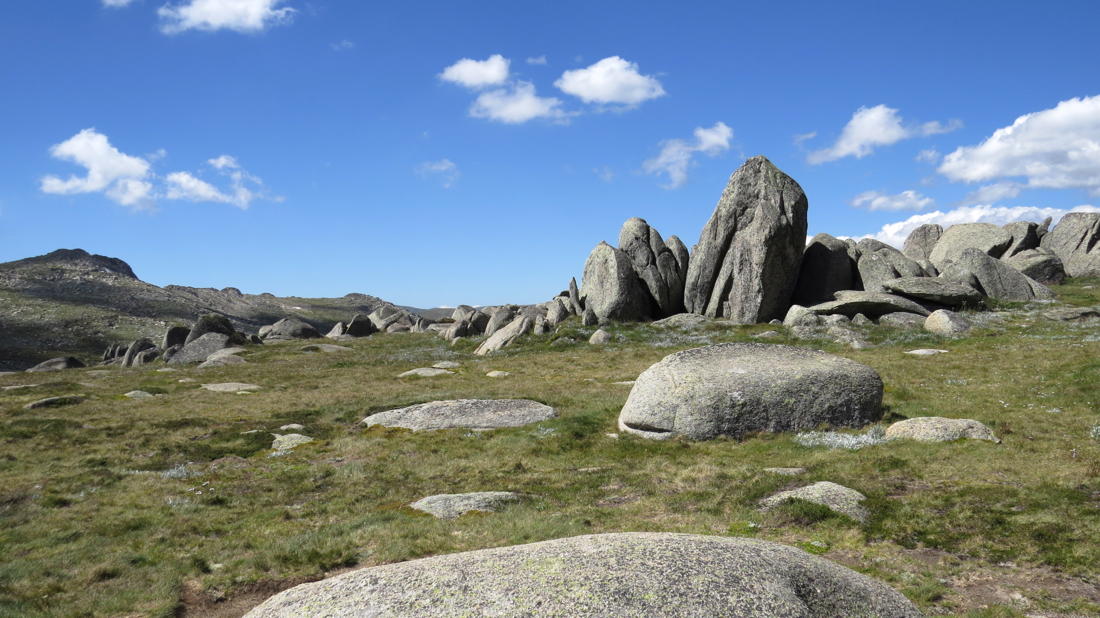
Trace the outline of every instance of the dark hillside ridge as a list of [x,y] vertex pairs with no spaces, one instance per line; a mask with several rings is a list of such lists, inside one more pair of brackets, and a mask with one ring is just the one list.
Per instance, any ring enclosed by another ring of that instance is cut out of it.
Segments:
[[97,356],[109,345],[148,336],[159,340],[167,326],[191,324],[200,314],[213,313],[227,316],[237,329],[249,333],[287,317],[296,317],[325,333],[338,321],[348,322],[356,314],[367,314],[392,304],[376,297],[355,293],[339,298],[314,299],[293,297],[282,298],[269,294],[249,295],[236,288],[215,289],[168,285],[163,288],[141,281],[123,259],[90,254],[80,249],[62,249],[45,255],[0,264],[0,371],[24,369],[63,352],[80,356]]

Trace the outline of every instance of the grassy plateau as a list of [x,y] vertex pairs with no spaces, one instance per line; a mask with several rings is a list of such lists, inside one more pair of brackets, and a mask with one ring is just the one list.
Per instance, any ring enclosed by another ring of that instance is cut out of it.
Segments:
[[[1040,315],[1057,305],[1035,303],[970,314],[978,327],[960,339],[880,326],[861,329],[874,346],[858,352],[828,340],[793,340],[782,327],[711,323],[694,330],[661,329],[645,324],[610,325],[613,341],[601,347],[585,343],[594,329],[569,320],[552,335],[530,336],[490,358],[473,356],[477,341],[446,342],[431,334],[388,334],[339,343],[352,349],[337,353],[305,352],[302,341],[248,347],[245,364],[215,368],[101,367],[0,378],[0,618],[239,616],[277,590],[346,570],[440,554],[601,532],[663,531],[752,537],[794,545],[879,579],[900,590],[928,615],[992,617],[1100,616],[1100,320],[1058,323]],[[617,434],[617,417],[633,380],[650,365],[679,350],[728,341],[763,341],[813,347],[875,367],[885,383],[885,425],[904,418],[935,416],[976,419],[991,427],[1004,443],[977,441],[931,444],[899,441],[851,450],[801,446],[791,434],[759,434],[735,440],[653,442]],[[458,398],[530,398],[557,408],[560,418],[526,427],[483,432],[365,429],[360,421],[374,413],[420,402]],[[864,525],[804,502],[761,513],[757,502],[774,492],[806,485],[828,480],[863,492],[872,517]],[[433,493],[520,491],[533,497],[498,512],[441,521],[406,506]],[[1100,305],[1098,281],[1081,279],[1055,289],[1063,305]],[[271,435],[292,422],[315,441],[275,457]],[[399,373],[445,360],[462,363],[453,376],[398,378]],[[201,383],[244,382],[262,387],[248,394],[208,392]],[[29,402],[70,394],[85,397],[76,405],[24,409]],[[804,467],[806,473],[792,477],[765,472],[767,467]],[[918,347],[950,350],[932,357],[903,354]],[[140,389],[155,396],[137,401],[123,394]],[[781,334],[768,340],[751,337],[770,329]],[[510,372],[505,378],[486,377],[492,369]]]

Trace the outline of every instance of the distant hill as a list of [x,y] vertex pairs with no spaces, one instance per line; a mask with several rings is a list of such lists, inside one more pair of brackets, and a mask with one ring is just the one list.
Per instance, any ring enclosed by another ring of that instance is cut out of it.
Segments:
[[369,295],[349,294],[340,298],[281,298],[270,294],[248,295],[235,288],[198,288],[170,285],[163,288],[141,281],[127,263],[121,259],[90,254],[80,249],[61,249],[45,255],[0,264],[0,370],[23,369],[63,352],[78,355],[84,360],[92,360],[111,344],[131,341],[142,336],[160,337],[168,325],[189,324],[201,313],[225,314],[241,331],[252,332],[285,317],[296,317],[311,324],[324,333],[338,321],[347,321],[357,313],[368,314],[391,303]]

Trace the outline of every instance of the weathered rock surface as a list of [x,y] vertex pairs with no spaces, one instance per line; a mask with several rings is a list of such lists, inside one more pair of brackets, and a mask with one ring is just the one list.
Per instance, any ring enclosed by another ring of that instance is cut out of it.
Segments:
[[610,320],[619,321],[640,321],[648,319],[651,314],[651,305],[649,293],[636,274],[629,255],[602,241],[591,253],[585,264],[580,296],[586,310],[591,309],[601,323]]
[[589,344],[599,345],[606,344],[611,341],[611,334],[606,331],[599,329],[593,333],[589,340]]
[[937,310],[926,318],[923,326],[926,331],[943,336],[950,336],[959,335],[968,332],[972,327],[971,322],[961,315],[948,310]]
[[313,339],[323,337],[314,327],[303,321],[296,318],[284,318],[272,325],[263,338],[267,340]]
[[571,315],[564,302],[559,298],[555,298],[551,303],[548,309],[546,317],[547,323],[551,328],[555,327],[566,320]]
[[954,308],[965,307],[976,307],[980,305],[982,298],[981,293],[969,286],[945,279],[928,277],[904,277],[885,282],[883,286],[888,292],[915,299],[919,301],[926,301]]
[[261,387],[257,385],[245,383],[215,383],[211,384],[202,384],[201,388],[215,392],[229,392],[234,393],[258,391]]
[[150,338],[141,338],[136,340],[128,347],[126,352],[123,357],[122,367],[131,367],[142,363],[134,363],[140,352],[157,348]]
[[1042,316],[1047,319],[1055,321],[1082,321],[1088,319],[1100,317],[1100,307],[1065,307],[1043,312]]
[[498,308],[491,316],[484,330],[485,336],[491,336],[510,323],[516,318],[516,313],[513,307],[508,306],[504,306]]
[[229,347],[230,336],[220,333],[210,332],[186,344],[178,351],[170,356],[166,354],[167,364],[186,364],[206,361],[209,356],[215,352]]
[[741,324],[757,323],[782,318],[789,304],[797,282],[805,243],[808,201],[801,187],[764,157],[758,156],[748,160],[732,176],[691,257],[685,291],[685,304],[687,311],[714,317],[727,317]]
[[809,307],[811,311],[820,315],[842,314],[853,317],[858,314],[873,318],[889,313],[898,312],[909,312],[925,316],[929,315],[930,311],[913,300],[892,294],[851,291],[843,291],[836,294],[837,300]]
[[1066,275],[1070,277],[1100,276],[1100,213],[1067,213],[1049,233],[1042,237],[1040,245],[1056,254],[1063,263]]
[[45,408],[60,407],[78,404],[84,401],[86,397],[80,396],[58,396],[46,398],[29,403],[23,406],[23,410],[28,410]]
[[352,351],[352,348],[344,346],[329,344],[309,344],[301,348],[301,352],[313,353],[311,352],[338,353]]
[[922,315],[909,312],[895,312],[882,315],[878,319],[878,325],[896,328],[919,328],[923,327],[926,321],[926,317]]
[[808,244],[803,255],[798,280],[792,296],[792,304],[808,306],[832,300],[836,291],[856,289],[847,244],[825,233],[818,233]]
[[778,432],[812,428],[822,423],[847,427],[860,427],[881,417],[882,381],[874,370],[860,363],[821,352],[797,347],[751,343],[727,343],[684,351],[670,355],[648,369],[639,376],[619,417],[619,430],[647,438],[662,439],[681,434],[691,439],[704,440],[723,435],[734,437],[761,430]]
[[847,516],[859,522],[865,522],[870,516],[870,512],[860,504],[867,497],[857,491],[831,482],[823,481],[812,485],[793,490],[779,492],[764,499],[760,503],[763,510],[770,510],[791,499],[798,499],[825,506],[836,512]]
[[235,344],[244,342],[243,336],[237,332],[231,321],[225,316],[217,314],[204,314],[197,319],[191,328],[184,342],[185,346],[198,339],[204,335],[210,333],[217,333],[225,335]]
[[966,223],[951,226],[943,234],[931,252],[928,259],[941,270],[945,267],[948,262],[955,260],[964,251],[968,249],[975,249],[988,256],[995,258],[999,258],[1012,242],[1012,236],[1004,229],[996,225],[988,223]]
[[924,224],[913,230],[904,242],[902,251],[905,256],[916,261],[928,260],[932,250],[942,235],[944,229],[938,224]]
[[974,274],[978,281],[979,291],[988,297],[1011,301],[1026,301],[1038,298],[1054,298],[1053,293],[1044,286],[1035,282],[1000,260],[993,258],[976,248],[966,248],[955,256],[955,265],[967,270]]
[[698,328],[712,321],[708,318],[698,314],[682,313],[653,322],[651,326],[659,328],[669,328],[692,329]]
[[452,375],[455,373],[446,369],[436,368],[417,368],[402,373],[396,376],[400,378],[413,377],[435,377],[445,375]]
[[178,344],[181,345],[185,344],[190,333],[190,328],[182,326],[174,326],[166,329],[165,334],[159,347],[164,351]]
[[501,349],[511,344],[520,336],[530,333],[533,327],[533,320],[526,316],[520,315],[505,327],[499,330],[489,337],[475,350],[475,354],[479,356],[483,356]]
[[970,419],[952,419],[940,417],[919,417],[901,421],[891,425],[886,429],[885,436],[887,440],[908,439],[925,442],[947,442],[965,438],[992,441],[996,443],[1001,442],[987,426],[978,421]]
[[1023,251],[1037,249],[1041,243],[1037,232],[1038,224],[1032,222],[1022,221],[1007,223],[1003,228],[1012,238],[1011,243],[1000,257],[1004,259],[1012,257]]
[[466,513],[473,511],[493,513],[498,511],[508,504],[517,502],[524,497],[521,493],[494,491],[492,492],[475,492],[459,494],[441,494],[427,497],[409,504],[410,508],[427,513],[441,519],[455,519]]
[[363,337],[368,336],[378,331],[378,330],[368,316],[360,314],[356,314],[348,325],[345,334],[355,337]]
[[271,434],[276,437],[271,448],[277,451],[283,451],[290,450],[298,446],[315,441],[311,437],[295,433],[282,435],[280,434]]
[[1004,262],[1026,276],[1044,285],[1061,285],[1064,281],[1066,274],[1064,266],[1061,260],[1054,252],[1047,249],[1040,248],[1020,252],[1008,258],[1003,258]]
[[431,402],[383,412],[368,417],[361,422],[368,426],[380,425],[388,427],[398,427],[416,430],[430,430],[454,428],[487,429],[521,426],[557,417],[557,411],[549,406],[530,400],[469,400],[463,399]]
[[85,367],[86,365],[77,358],[70,356],[65,356],[48,360],[26,370],[26,372],[46,372],[59,371],[69,369]]
[[580,316],[584,313],[585,308],[580,299],[580,295],[575,277],[570,280],[568,291],[570,302],[570,309],[572,314]]
[[303,616],[452,618],[456,616],[533,616],[583,618],[677,618],[711,616],[743,618],[827,618],[869,616],[896,618],[920,618],[924,616],[903,595],[884,584],[842,566],[793,547],[754,539],[663,533],[634,532],[573,537],[529,544],[451,554],[364,569],[282,591],[247,614],[245,618],[299,618]]

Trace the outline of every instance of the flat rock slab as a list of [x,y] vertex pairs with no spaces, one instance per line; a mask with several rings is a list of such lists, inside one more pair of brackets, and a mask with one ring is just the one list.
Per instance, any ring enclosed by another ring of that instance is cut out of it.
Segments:
[[681,313],[659,320],[653,322],[650,326],[661,328],[667,328],[696,329],[714,320],[703,315],[691,313]]
[[924,442],[948,442],[965,438],[991,441],[997,443],[1001,442],[989,428],[981,422],[970,419],[954,419],[939,417],[920,417],[901,421],[893,424],[886,429],[885,436],[887,440],[908,439]]
[[296,433],[282,435],[278,434],[271,434],[276,437],[272,445],[272,449],[279,451],[284,451],[289,450],[301,445],[313,442],[314,438]]
[[511,372],[498,370],[494,370],[486,373],[486,377],[498,378],[503,377],[511,376]]
[[907,354],[918,356],[930,356],[939,354],[948,353],[948,350],[934,349],[919,349],[903,352]]
[[889,280],[882,283],[883,287],[892,292],[905,296],[932,302],[951,307],[978,306],[982,300],[981,293],[967,285],[940,278],[922,277],[904,277],[899,279]]
[[216,392],[238,392],[259,390],[261,387],[257,385],[242,383],[219,383],[217,384],[203,384],[201,388]]
[[924,316],[929,315],[930,311],[915,301],[900,296],[884,293],[849,291],[836,292],[837,300],[815,305],[808,309],[819,315],[842,314],[852,318],[857,314],[863,314],[870,317],[877,317],[888,313],[903,312],[915,313]]
[[466,513],[473,511],[486,512],[496,512],[509,503],[513,503],[523,498],[522,494],[510,492],[475,492],[460,494],[443,494],[426,497],[410,504],[410,508],[430,514],[441,519],[455,519]]
[[416,430],[432,430],[453,428],[490,429],[521,426],[558,417],[555,408],[533,401],[516,399],[490,400],[465,399],[431,402],[383,412],[368,417],[362,422],[368,426],[380,425],[388,427],[398,427]]
[[444,375],[453,375],[454,371],[449,371],[445,369],[433,368],[417,368],[400,374],[396,377],[402,378],[409,377],[434,377]]
[[125,393],[124,396],[131,399],[147,399],[155,396],[145,391],[136,390]]
[[619,430],[649,439],[667,439],[679,434],[697,440],[711,439],[721,435],[736,437],[758,431],[785,432],[813,428],[824,422],[836,427],[860,427],[881,417],[883,383],[875,370],[858,362],[818,351],[797,347],[756,343],[726,343],[674,353],[649,368],[638,377],[619,418]]
[[457,369],[461,367],[460,363],[453,361],[440,361],[435,363],[430,367],[437,369],[445,369],[443,370]]
[[340,353],[341,352],[352,351],[352,348],[350,348],[343,346],[328,344],[312,344],[301,347],[301,351],[308,352]]
[[869,511],[859,503],[867,498],[859,492],[831,482],[824,481],[794,490],[779,492],[760,501],[762,509],[766,511],[776,507],[791,499],[800,499],[809,502],[826,506],[836,512],[847,516],[862,523],[866,521],[870,515]]
[[763,468],[764,472],[786,476],[795,476],[800,475],[806,472],[806,469],[801,467],[773,467],[771,468]]
[[1100,318],[1100,308],[1096,307],[1068,307],[1055,309],[1041,313],[1042,317],[1054,321],[1080,321],[1091,318]]
[[23,409],[27,410],[44,408],[59,407],[78,404],[86,399],[82,396],[60,396],[58,397],[52,397],[43,399],[24,405]]
[[197,368],[202,369],[232,365],[248,364],[246,360],[236,355],[223,355],[215,358],[211,358],[206,361],[201,363]]
[[918,618],[924,616],[903,595],[884,584],[835,563],[793,547],[754,539],[680,534],[639,532],[582,536],[438,556],[358,570],[281,592],[248,613],[245,618],[297,618],[308,616],[395,618],[401,617],[436,618],[466,616],[604,618],[676,618],[710,616],[738,618],[827,618],[864,616]]

